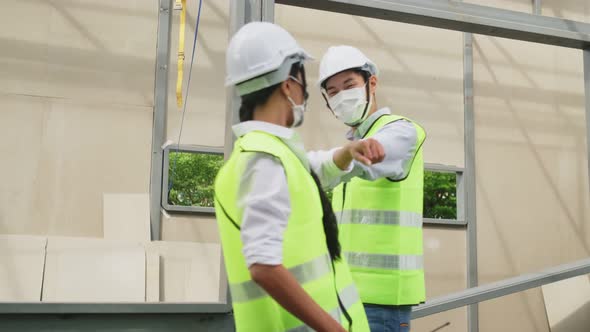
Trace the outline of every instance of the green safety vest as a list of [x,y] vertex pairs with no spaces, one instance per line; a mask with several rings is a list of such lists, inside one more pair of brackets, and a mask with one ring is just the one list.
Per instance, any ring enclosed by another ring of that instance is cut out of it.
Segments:
[[412,122],[417,130],[417,149],[407,178],[395,181],[385,178],[372,181],[355,178],[336,187],[333,196],[333,206],[339,221],[339,232],[343,253],[349,265],[363,302],[384,305],[413,305],[425,301],[425,288],[423,262],[422,215],[423,207],[423,178],[424,172],[422,151],[421,147],[426,137],[424,129],[412,121],[396,115],[383,115],[375,121],[363,138],[371,137],[383,126],[402,119]]
[[254,131],[241,137],[236,141],[233,153],[218,174],[215,184],[215,205],[231,295],[237,331],[259,332],[270,331],[311,331],[313,330],[282,307],[257,284],[252,280],[242,250],[243,245],[240,236],[240,228],[242,221],[242,213],[236,204],[240,180],[244,172],[252,153],[267,153],[280,161],[285,171],[290,196],[291,212],[286,230],[283,235],[283,264],[292,274],[303,288],[321,307],[346,328],[350,326],[342,308],[343,306],[352,319],[354,331],[370,331],[362,304],[347,265],[342,261],[333,263],[330,258],[322,222],[323,213],[318,189],[309,171],[285,143],[275,136],[264,132]]

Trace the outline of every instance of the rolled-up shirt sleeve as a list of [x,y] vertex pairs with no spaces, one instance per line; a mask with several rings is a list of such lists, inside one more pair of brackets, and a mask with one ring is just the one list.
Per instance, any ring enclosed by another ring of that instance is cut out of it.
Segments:
[[290,199],[286,175],[283,167],[279,160],[267,154],[261,153],[253,153],[248,161],[245,172],[241,178],[238,196],[238,206],[242,211],[241,238],[243,245],[243,254],[249,268],[252,264],[278,265],[283,263],[283,237],[291,211]]
[[340,147],[329,150],[309,151],[307,155],[311,168],[317,175],[324,190],[328,190],[333,188],[342,182],[342,177],[351,172],[353,168],[353,164],[352,162],[346,170],[342,170],[335,164],[333,155]]
[[400,120],[387,124],[381,128],[371,137],[381,143],[384,149],[385,157],[382,162],[368,166],[356,161],[353,162],[354,166],[351,172],[343,176],[342,181],[347,181],[354,177],[359,177],[368,180],[374,180],[385,177],[394,180],[399,180],[407,177],[412,166],[412,162],[421,142],[417,142],[417,131],[413,123],[405,120]]

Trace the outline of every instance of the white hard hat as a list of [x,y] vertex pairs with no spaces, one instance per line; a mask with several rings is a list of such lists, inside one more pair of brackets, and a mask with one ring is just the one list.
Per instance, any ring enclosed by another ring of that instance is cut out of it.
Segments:
[[275,24],[266,22],[250,22],[237,31],[230,41],[226,55],[226,66],[227,74],[225,82],[226,87],[235,85],[240,96],[280,83],[288,78],[290,68],[294,63],[301,62],[312,58],[285,29]]
[[342,45],[340,46],[336,46],[330,47],[321,60],[319,71],[319,79],[316,85],[320,86],[329,78],[336,74],[349,69],[358,68],[366,71],[373,75],[378,75],[378,69],[376,65],[358,49],[351,46]]

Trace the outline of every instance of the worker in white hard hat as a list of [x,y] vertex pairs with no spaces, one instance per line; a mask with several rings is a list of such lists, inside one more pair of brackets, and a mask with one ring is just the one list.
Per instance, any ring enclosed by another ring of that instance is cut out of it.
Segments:
[[374,139],[380,142],[385,152],[384,160],[380,164],[367,165],[353,161],[353,170],[341,177],[342,183],[335,188],[332,202],[339,224],[339,236],[343,255],[347,261],[365,307],[371,331],[409,331],[411,307],[425,301],[425,292],[422,239],[423,172],[422,145],[426,137],[424,129],[417,123],[405,117],[393,114],[388,107],[379,108],[377,104],[378,67],[358,49],[350,46],[335,46],[328,49],[320,64],[318,85],[329,109],[336,118],[350,127],[347,137],[351,142]]
[[328,198],[321,188],[321,183],[328,183],[351,169],[352,159],[365,164],[379,163],[383,157],[383,149],[376,140],[352,142],[341,148],[307,155],[299,138],[292,128],[302,124],[306,106],[307,95],[304,62],[311,58],[287,31],[272,23],[256,22],[245,25],[234,35],[229,44],[226,57],[227,74],[226,85],[235,88],[241,98],[240,123],[232,127],[237,139],[231,155],[218,174],[215,184],[215,204],[237,331],[369,331],[366,315],[347,266],[340,258],[337,222]]

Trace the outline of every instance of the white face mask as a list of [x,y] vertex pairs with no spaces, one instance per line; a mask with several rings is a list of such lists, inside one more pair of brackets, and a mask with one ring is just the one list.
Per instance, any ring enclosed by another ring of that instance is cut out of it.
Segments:
[[306,110],[306,103],[304,100],[303,104],[296,104],[291,97],[287,96],[288,99],[292,105],[293,118],[294,120],[292,126],[291,124],[291,128],[299,127],[303,122],[304,118],[304,114]]
[[367,101],[366,94],[366,86],[355,88],[340,91],[338,94],[328,99],[328,103],[331,109],[337,118],[349,126],[356,126],[367,118],[372,102],[371,97],[368,103]]

